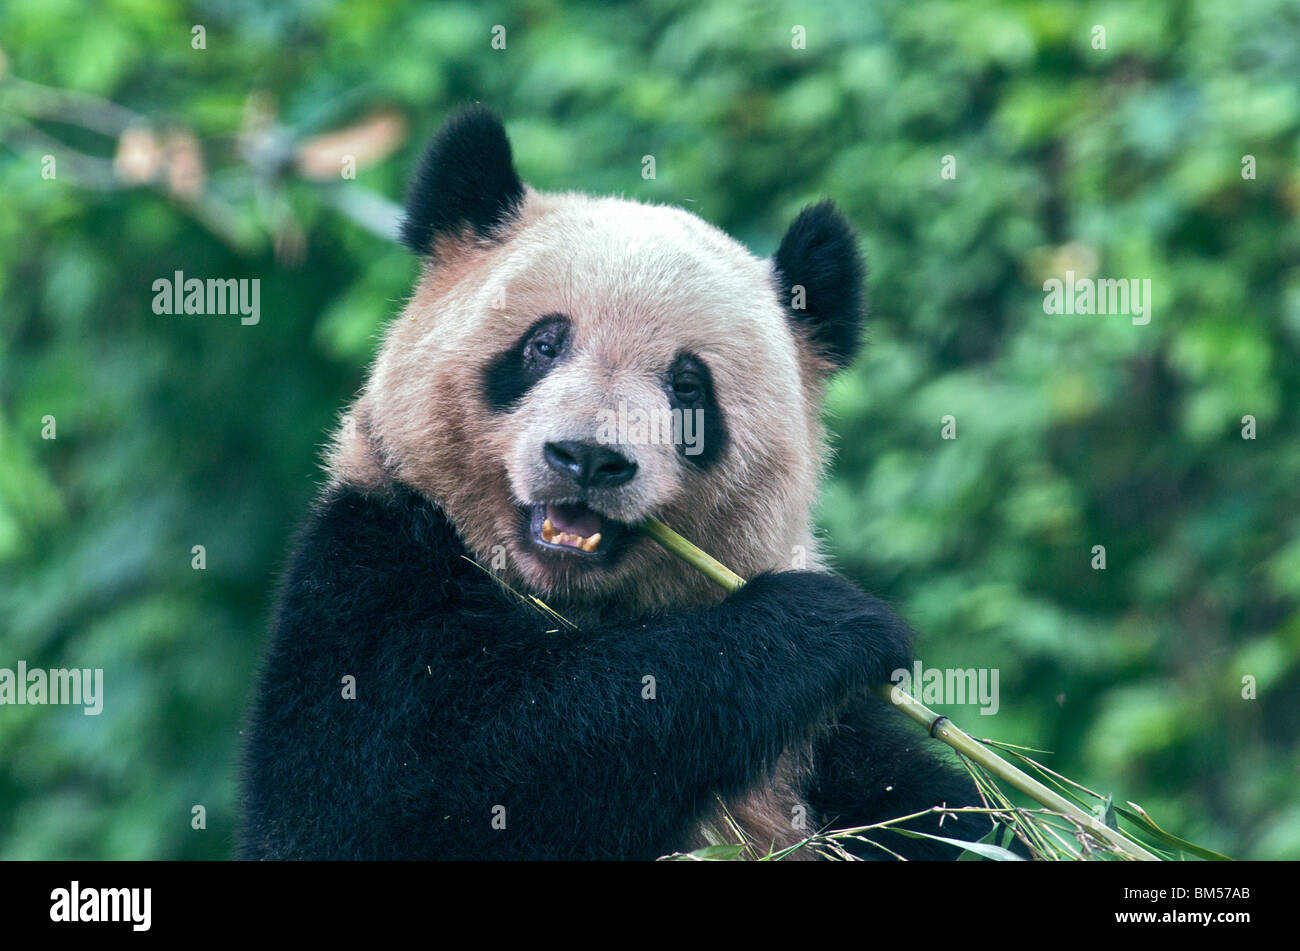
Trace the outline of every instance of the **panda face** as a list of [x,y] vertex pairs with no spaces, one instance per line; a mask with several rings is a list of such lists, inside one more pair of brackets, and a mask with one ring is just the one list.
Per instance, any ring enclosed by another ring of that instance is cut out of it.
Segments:
[[[642,559],[659,553],[636,529],[651,514],[678,524],[726,509],[733,485],[781,487],[793,472],[816,469],[818,451],[807,424],[795,338],[778,305],[769,268],[731,240],[683,211],[580,196],[535,197],[525,225],[497,249],[478,297],[489,302],[470,334],[497,342],[480,356],[477,395],[495,436],[483,469],[495,465],[516,522],[505,545],[530,587],[552,593],[601,593],[626,581]],[[775,498],[767,506],[778,522],[789,521]]]
[[[467,132],[452,122],[429,153],[408,203],[406,240],[427,259],[416,293],[388,331],[364,393],[345,419],[331,459],[332,475],[342,481],[402,480],[442,506],[475,558],[514,585],[565,605],[588,603],[638,611],[718,597],[699,575],[662,551],[637,529],[647,517],[656,516],[745,574],[818,562],[808,522],[824,454],[819,412],[821,385],[836,362],[835,341],[817,312],[794,314],[784,304],[794,283],[813,301],[832,299],[817,283],[836,273],[816,256],[845,242],[837,229],[793,226],[775,259],[760,259],[719,230],[681,209],[577,194],[543,194],[518,184],[499,123],[479,113]],[[473,150],[478,176],[467,178],[448,165]],[[856,284],[847,290],[850,310],[858,303]],[[487,163],[480,152],[506,150]],[[464,208],[436,204],[435,195]],[[496,203],[482,197],[496,188]]]

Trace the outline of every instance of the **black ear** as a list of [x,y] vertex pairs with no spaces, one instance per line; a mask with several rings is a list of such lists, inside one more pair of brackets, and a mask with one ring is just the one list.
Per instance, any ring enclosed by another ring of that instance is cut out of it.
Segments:
[[855,235],[849,223],[829,200],[802,210],[787,231],[773,259],[778,288],[791,321],[816,350],[836,367],[842,368],[851,363],[859,348],[865,312],[864,268]]
[[408,192],[401,230],[402,243],[416,254],[429,254],[437,236],[470,228],[478,237],[489,238],[496,228],[515,214],[523,199],[523,186],[514,168],[510,145],[500,119],[484,106],[473,105],[450,118],[432,140],[423,157]]

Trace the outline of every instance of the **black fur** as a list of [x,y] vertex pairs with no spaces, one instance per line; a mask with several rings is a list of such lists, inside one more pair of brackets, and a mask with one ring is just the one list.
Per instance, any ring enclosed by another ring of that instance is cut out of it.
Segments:
[[[488,365],[484,374],[484,392],[488,405],[496,412],[506,412],[554,367],[563,362],[570,352],[571,328],[569,319],[563,315],[553,314],[539,319],[524,332],[510,349],[502,353]],[[549,358],[536,350],[538,343],[544,343],[554,348],[554,356]]]
[[435,237],[469,228],[481,239],[491,239],[500,226],[516,214],[524,195],[523,186],[513,164],[511,147],[500,119],[483,106],[471,106],[447,121],[428,146],[409,189],[401,232],[402,243],[418,255],[430,254]]
[[[717,607],[691,608],[571,633],[515,601],[462,555],[466,552],[442,512],[401,485],[381,493],[337,491],[320,502],[298,539],[279,601],[271,646],[257,692],[244,761],[245,824],[242,856],[269,859],[650,859],[677,849],[715,794],[739,794],[764,777],[782,749],[812,733],[838,706],[910,661],[908,628],[881,603],[830,575],[800,572],[760,575]],[[820,804],[855,821],[957,795],[957,786],[914,750],[904,758],[890,729],[899,714],[865,707],[821,743],[828,770],[813,786]],[[903,793],[881,796],[879,770],[886,770]],[[641,699],[646,674],[657,679],[657,700]],[[356,677],[356,699],[342,698],[344,675]],[[493,829],[493,806],[505,806],[506,829]],[[898,850],[919,856],[927,851],[904,839]]]
[[[847,367],[859,351],[865,312],[864,267],[852,227],[829,200],[804,209],[787,230],[774,257],[775,271],[782,302],[793,323],[821,354],[837,367]],[[804,287],[804,309],[795,309],[792,305],[795,285]]]
[[[688,445],[685,439],[677,440],[677,448],[684,458],[702,470],[707,470],[721,455],[728,442],[728,433],[725,417],[717,400],[710,371],[706,363],[692,354],[682,353],[677,356],[667,375],[666,386],[671,408],[693,413],[702,409],[702,424],[693,430],[693,445]],[[684,378],[689,378],[698,383],[698,393],[688,397],[673,385]],[[688,453],[691,448],[699,448],[694,454]],[[692,416],[692,426],[696,417]]]
[[[819,740],[813,757],[818,769],[808,793],[809,805],[834,828],[850,828],[910,815],[943,803],[954,808],[981,804],[969,778],[930,751],[935,741],[873,694],[858,697],[837,719],[835,726]],[[992,819],[973,814],[960,817],[931,815],[905,824],[911,830],[966,841],[978,840],[990,830]],[[929,839],[909,838],[893,832],[873,831],[864,836],[910,859],[956,859],[965,850]],[[851,852],[868,859],[889,859],[889,853],[866,843],[844,842]]]

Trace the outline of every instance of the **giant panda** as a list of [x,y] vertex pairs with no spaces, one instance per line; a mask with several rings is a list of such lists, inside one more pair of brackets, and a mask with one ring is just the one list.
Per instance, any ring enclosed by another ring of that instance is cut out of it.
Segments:
[[[975,788],[916,727],[868,691],[912,663],[909,629],[887,606],[828,571],[810,517],[827,452],[819,407],[827,379],[856,355],[864,312],[863,268],[852,228],[829,202],[810,206],[793,221],[772,258],[762,259],[688,211],[616,198],[538,192],[520,182],[501,120],[480,106],[451,117],[429,145],[409,191],[401,237],[423,263],[415,292],[388,328],[361,394],[344,414],[327,453],[327,484],[297,538],[283,579],[244,748],[242,857],[261,859],[652,859],[744,837],[751,855],[786,849],[827,825],[845,829],[937,806],[980,805]],[[727,595],[637,529],[655,515],[750,580]],[[890,833],[873,836],[890,851],[849,842],[864,857],[955,858],[944,843]],[[610,436],[610,412],[681,418],[677,439]],[[971,840],[988,832],[987,820],[926,817],[914,828]]]

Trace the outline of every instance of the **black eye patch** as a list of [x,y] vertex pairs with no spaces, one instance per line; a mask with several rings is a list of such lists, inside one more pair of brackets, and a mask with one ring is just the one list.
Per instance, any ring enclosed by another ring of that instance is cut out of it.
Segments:
[[523,333],[514,345],[490,363],[484,372],[484,392],[488,403],[495,412],[505,412],[515,404],[554,367],[566,358],[570,350],[571,325],[568,317],[557,313],[539,319]]
[[663,379],[671,409],[682,412],[680,430],[675,424],[676,447],[685,459],[703,470],[712,465],[722,453],[728,437],[725,421],[717,400],[709,368],[702,360],[690,353],[679,353]]

